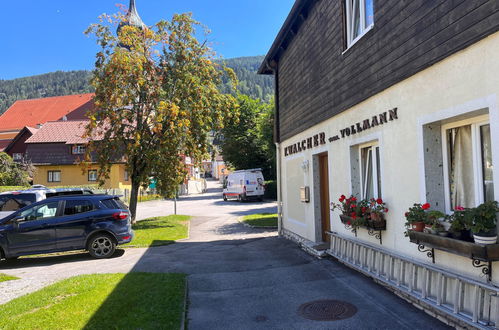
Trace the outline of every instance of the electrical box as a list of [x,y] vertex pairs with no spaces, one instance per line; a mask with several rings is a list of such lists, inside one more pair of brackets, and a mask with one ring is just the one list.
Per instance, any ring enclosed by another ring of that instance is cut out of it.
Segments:
[[310,202],[310,189],[307,185],[306,187],[301,187],[300,190],[300,196],[301,202],[308,203]]

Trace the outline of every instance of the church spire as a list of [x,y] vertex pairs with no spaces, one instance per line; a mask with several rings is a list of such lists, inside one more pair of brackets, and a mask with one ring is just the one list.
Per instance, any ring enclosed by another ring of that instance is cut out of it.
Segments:
[[146,26],[140,17],[136,8],[135,0],[130,0],[128,11],[123,22],[120,23],[117,30],[118,34],[122,27],[127,25],[134,26],[141,28],[145,28]]

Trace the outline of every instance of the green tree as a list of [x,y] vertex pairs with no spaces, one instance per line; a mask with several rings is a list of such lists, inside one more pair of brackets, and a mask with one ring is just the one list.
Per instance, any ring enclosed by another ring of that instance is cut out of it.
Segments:
[[91,142],[87,152],[87,162],[94,156],[100,166],[99,177],[101,181],[108,177],[111,163],[124,154],[127,169],[131,177],[132,186],[130,204],[131,216],[135,219],[138,191],[140,186],[148,185],[151,177],[156,178],[159,193],[169,196],[175,194],[178,186],[185,177],[185,166],[182,161],[184,154],[198,161],[208,152],[207,132],[222,128],[227,118],[237,117],[237,104],[233,96],[220,93],[217,86],[221,84],[222,77],[228,75],[235,81],[233,72],[214,63],[213,59],[214,53],[206,44],[198,42],[195,36],[199,23],[193,20],[190,14],[173,15],[172,21],[161,21],[149,28],[122,24],[117,37],[111,32],[110,25],[102,22],[104,20],[115,25],[126,21],[123,15],[103,16],[100,24],[94,24],[86,32],[95,34],[102,49],[97,55],[97,60],[91,83],[95,88],[96,110],[89,114],[90,122],[87,131],[88,136],[99,141]]
[[10,156],[3,152],[0,152],[0,186],[29,186],[29,176],[27,171],[23,170],[22,166],[14,162]]
[[237,119],[230,122],[220,132],[222,136],[221,148],[224,159],[228,164],[237,169],[262,168],[265,179],[271,179],[275,178],[275,154],[273,144],[273,103],[269,104],[263,103],[259,99],[254,99],[245,95],[239,95],[238,99],[240,115]]

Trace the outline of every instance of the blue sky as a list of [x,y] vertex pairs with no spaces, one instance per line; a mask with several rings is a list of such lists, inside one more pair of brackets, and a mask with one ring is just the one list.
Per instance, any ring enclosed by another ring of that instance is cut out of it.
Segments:
[[[98,21],[98,16],[103,13],[114,13],[118,11],[116,4],[121,3],[128,6],[129,0],[19,0],[13,1],[1,0],[0,19],[0,79],[10,79],[60,70],[69,70],[92,69],[95,55],[98,49],[93,38],[85,36],[83,32],[90,24]],[[293,5],[294,0],[136,0],[139,13],[145,23],[151,25],[162,19],[170,19],[174,13],[193,12],[194,18],[211,28],[212,33],[209,38],[218,54],[226,58],[245,56],[264,55],[268,50]]]

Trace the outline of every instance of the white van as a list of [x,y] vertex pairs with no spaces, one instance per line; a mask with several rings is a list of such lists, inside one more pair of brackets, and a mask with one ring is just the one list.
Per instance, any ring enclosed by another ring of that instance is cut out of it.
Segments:
[[240,201],[245,201],[249,199],[257,199],[262,202],[265,190],[264,183],[264,178],[261,169],[250,169],[248,170],[241,170],[230,173],[224,183],[223,198],[225,202],[230,198],[234,198]]

